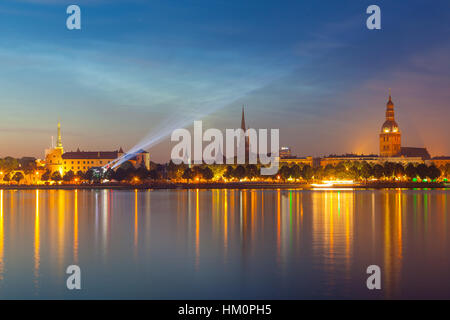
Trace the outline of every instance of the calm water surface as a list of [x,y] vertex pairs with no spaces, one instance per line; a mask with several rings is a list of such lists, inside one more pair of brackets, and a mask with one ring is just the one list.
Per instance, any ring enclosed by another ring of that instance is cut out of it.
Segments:
[[[313,191],[291,190],[151,190],[145,191],[81,190],[47,190],[21,191],[1,190],[0,198],[0,298],[80,298],[225,299],[376,298],[450,298],[450,234],[448,190],[327,190]],[[376,292],[366,289],[366,267],[372,264],[380,265],[382,272],[382,290]],[[82,291],[66,290],[66,267],[72,264],[80,265],[82,273]]]

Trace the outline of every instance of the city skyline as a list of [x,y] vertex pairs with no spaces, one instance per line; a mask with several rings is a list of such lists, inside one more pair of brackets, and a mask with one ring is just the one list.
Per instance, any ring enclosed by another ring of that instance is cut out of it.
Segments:
[[[396,117],[402,129],[402,145],[426,147],[433,156],[450,155],[447,133],[449,70],[446,61],[450,48],[442,40],[449,28],[447,14],[450,4],[438,0],[434,7],[421,10],[426,4],[412,0],[407,10],[403,5],[381,1],[383,29],[372,33],[365,28],[365,2],[347,8],[333,2],[293,4],[288,7],[278,6],[275,2],[235,4],[215,1],[207,9],[193,2],[174,5],[161,2],[147,4],[142,1],[80,2],[84,25],[79,33],[65,30],[66,3],[37,1],[5,1],[0,6],[3,45],[0,51],[0,65],[5,74],[0,80],[0,103],[3,107],[0,142],[0,156],[33,156],[42,159],[58,120],[63,126],[65,150],[113,150],[122,146],[126,151],[144,138],[166,134],[181,126],[190,126],[194,120],[202,120],[211,128],[238,128],[241,105],[246,104],[247,126],[258,128],[280,128],[280,145],[292,146],[293,154],[315,156],[350,153],[378,153],[378,133],[385,109],[387,88],[391,87],[396,106]],[[153,162],[169,161],[171,145],[166,137],[149,150]],[[426,20],[427,24],[419,24],[420,19]]]

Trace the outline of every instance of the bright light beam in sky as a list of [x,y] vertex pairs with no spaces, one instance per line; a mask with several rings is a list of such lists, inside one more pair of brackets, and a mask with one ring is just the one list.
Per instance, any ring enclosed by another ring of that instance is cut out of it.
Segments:
[[[200,107],[188,110],[188,112],[184,111],[188,115],[184,117],[180,117],[180,115],[176,115],[167,119],[156,128],[147,134],[147,136],[140,141],[122,156],[118,158],[108,165],[113,169],[119,166],[128,160],[134,157],[135,154],[139,152],[139,150],[147,150],[161,142],[165,138],[170,135],[174,130],[187,127],[196,120],[199,120],[207,116],[220,109],[223,109],[254,91],[269,84],[272,81],[267,81],[247,91],[241,90],[243,92],[239,94],[237,98],[232,99],[228,97],[221,98],[216,101],[210,101],[205,103]],[[106,166],[103,167],[105,170]]]

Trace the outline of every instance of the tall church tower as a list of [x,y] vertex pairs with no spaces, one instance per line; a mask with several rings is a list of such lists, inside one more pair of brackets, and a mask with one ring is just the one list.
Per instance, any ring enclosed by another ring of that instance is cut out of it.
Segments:
[[390,89],[389,92],[389,99],[387,103],[386,110],[386,119],[382,127],[380,135],[380,157],[390,157],[399,156],[401,151],[401,134],[398,126],[395,120],[394,107],[394,103],[392,102]]
[[[245,154],[246,164],[249,159],[249,137],[247,136],[245,136]],[[245,135],[246,129],[245,119],[244,110],[244,106],[242,106],[242,113],[241,124],[241,128]]]

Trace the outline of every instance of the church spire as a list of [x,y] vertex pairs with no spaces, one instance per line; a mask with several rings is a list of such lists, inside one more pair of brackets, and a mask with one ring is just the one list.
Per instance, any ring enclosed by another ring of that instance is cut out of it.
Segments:
[[241,128],[245,133],[246,129],[245,121],[244,110],[244,104],[242,107],[242,117],[241,124]]
[[56,148],[62,148],[61,130],[61,126],[59,122],[58,121],[57,137],[57,141]]

